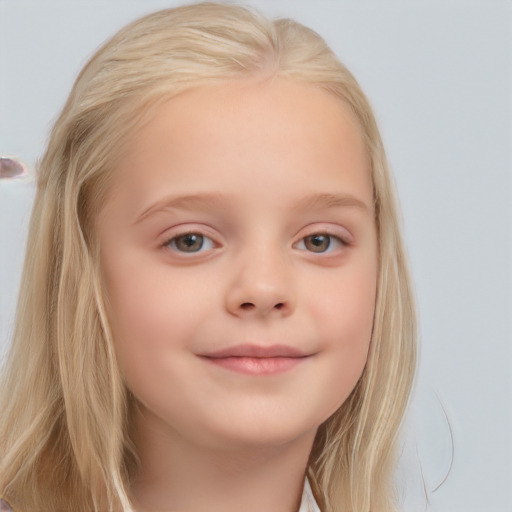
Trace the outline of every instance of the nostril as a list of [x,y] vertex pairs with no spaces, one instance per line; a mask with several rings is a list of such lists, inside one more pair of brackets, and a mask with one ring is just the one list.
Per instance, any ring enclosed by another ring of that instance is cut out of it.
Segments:
[[[257,309],[261,309],[254,303],[249,302],[245,302],[241,304],[240,305],[240,309],[244,311],[251,311]],[[273,310],[273,309],[280,310],[284,308],[285,307],[285,303],[281,302],[277,303],[273,305],[268,311]],[[262,309],[267,312],[267,308],[263,307]]]

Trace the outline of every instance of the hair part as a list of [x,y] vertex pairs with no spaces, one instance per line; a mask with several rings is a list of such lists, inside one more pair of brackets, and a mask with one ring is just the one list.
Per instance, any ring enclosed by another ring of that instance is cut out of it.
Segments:
[[24,511],[132,511],[127,491],[137,468],[137,458],[130,439],[131,400],[119,371],[107,315],[94,224],[111,184],[112,171],[124,150],[129,133],[149,119],[159,104],[191,88],[245,78],[261,80],[285,77],[322,88],[349,106],[362,132],[370,161],[379,249],[379,272],[374,325],[367,365],[355,389],[338,411],[319,427],[307,471],[316,497],[323,512],[368,511],[387,512],[396,510],[391,482],[395,441],[410,394],[416,361],[415,314],[395,197],[380,135],[371,108],[355,79],[315,32],[289,19],[270,21],[244,6],[204,3],[155,12],[126,26],[96,52],[78,76],[67,102],[52,131],[46,152],[39,165],[38,188],[32,215],[13,342],[2,377],[0,403],[0,492],[14,507]]

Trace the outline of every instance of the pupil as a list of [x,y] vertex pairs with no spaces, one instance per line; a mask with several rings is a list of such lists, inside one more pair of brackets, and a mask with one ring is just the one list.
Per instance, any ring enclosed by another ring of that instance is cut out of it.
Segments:
[[203,236],[195,234],[186,234],[177,238],[176,244],[179,249],[186,252],[192,252],[200,250],[203,244]]
[[323,235],[312,235],[308,237],[307,236],[305,244],[308,249],[314,252],[321,252],[326,251],[330,244],[330,237]]

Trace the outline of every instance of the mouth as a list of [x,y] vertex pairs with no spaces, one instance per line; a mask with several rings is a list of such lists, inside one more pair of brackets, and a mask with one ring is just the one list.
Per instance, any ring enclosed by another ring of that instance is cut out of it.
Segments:
[[294,347],[283,345],[262,346],[246,344],[233,346],[221,350],[203,354],[199,356],[208,363],[224,368],[224,369],[250,375],[272,375],[282,373],[292,369],[312,355],[305,353]]

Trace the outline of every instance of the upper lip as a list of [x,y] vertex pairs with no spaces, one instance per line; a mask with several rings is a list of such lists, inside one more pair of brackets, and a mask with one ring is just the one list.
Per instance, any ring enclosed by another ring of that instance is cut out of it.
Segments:
[[201,356],[211,358],[245,357],[260,358],[299,358],[308,356],[308,354],[294,347],[276,344],[274,345],[266,346],[251,344],[241,344],[214,351],[201,354]]

